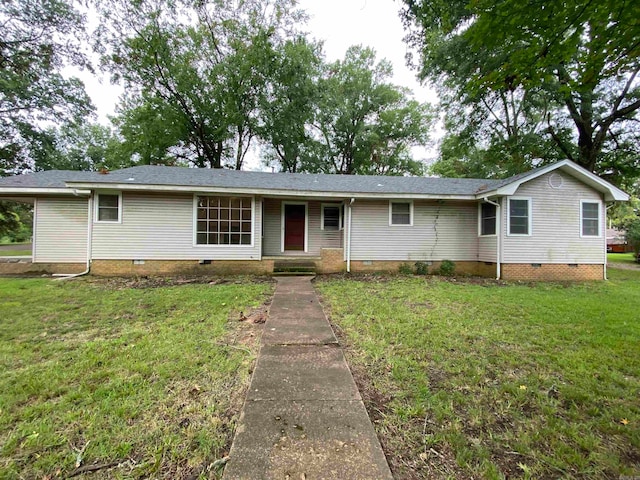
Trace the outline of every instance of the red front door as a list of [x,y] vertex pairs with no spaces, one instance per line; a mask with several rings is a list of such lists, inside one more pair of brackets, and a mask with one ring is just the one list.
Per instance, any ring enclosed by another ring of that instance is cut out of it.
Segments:
[[305,238],[306,209],[305,205],[285,204],[284,209],[284,250],[297,250],[302,251],[304,250]]

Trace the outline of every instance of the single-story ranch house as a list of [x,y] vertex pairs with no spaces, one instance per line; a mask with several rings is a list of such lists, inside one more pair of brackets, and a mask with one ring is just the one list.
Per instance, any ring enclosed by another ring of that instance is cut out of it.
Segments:
[[109,172],[45,171],[0,179],[0,198],[34,203],[32,263],[0,262],[0,273],[50,272],[63,274],[82,273],[117,275],[188,273],[271,273],[278,262],[293,258],[314,263],[318,272],[398,271],[400,265],[425,262],[432,271],[445,259],[455,262],[456,272],[523,280],[606,279],[606,204],[629,199],[626,193],[570,161],[563,161],[502,180],[273,173],[157,166],[140,166]]

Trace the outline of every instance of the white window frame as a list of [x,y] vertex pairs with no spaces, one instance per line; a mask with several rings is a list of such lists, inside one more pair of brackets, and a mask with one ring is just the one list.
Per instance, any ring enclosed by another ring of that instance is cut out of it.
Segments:
[[[412,227],[414,219],[414,204],[413,200],[389,200],[389,226],[396,227]],[[409,224],[395,224],[392,222],[393,208],[393,204],[405,204],[409,203],[410,208],[409,209],[410,220]]]
[[[602,238],[602,201],[597,200],[580,199],[580,213],[579,232],[581,238]],[[583,224],[583,206],[585,203],[596,204],[598,205],[598,222],[597,235],[584,235]]]
[[[122,224],[122,191],[102,191],[95,193],[94,210],[94,223],[105,224]],[[99,220],[99,206],[100,202],[99,199],[101,195],[110,196],[118,196],[118,220]]]
[[[255,237],[255,224],[256,220],[255,215],[255,198],[254,196],[211,193],[195,193],[193,197],[192,232],[193,230],[192,242],[192,246],[196,248],[214,249],[229,248],[250,248],[254,247]],[[251,198],[251,213],[252,217],[251,224],[251,240],[250,244],[197,244],[197,227],[198,197],[223,197],[246,198]]]
[[[321,206],[321,225],[320,223],[321,230],[325,230],[324,224],[325,210],[326,207],[337,208],[339,216],[338,219],[339,223],[338,224],[338,229],[335,231],[339,231],[343,229],[342,218],[342,203],[322,203]],[[335,230],[326,230],[329,231],[333,231]]]
[[[499,208],[496,206],[487,202],[480,202],[478,205],[478,237],[488,238],[497,236],[499,221]],[[495,219],[496,221],[495,226],[495,230],[494,234],[482,234],[482,208],[483,204],[492,205],[496,210],[496,214]]]
[[[507,218],[507,228],[506,232],[507,236],[518,237],[527,237],[532,236],[532,197],[517,197],[508,197],[507,204],[506,212]],[[528,203],[528,234],[511,233],[510,227],[511,219],[511,211],[510,204],[511,200],[526,200]]]
[[[283,201],[281,204],[281,253],[285,253],[285,205],[305,205],[305,229],[304,248],[303,252],[308,254],[309,227],[309,211],[308,202]],[[293,252],[300,252],[298,251],[290,251]]]

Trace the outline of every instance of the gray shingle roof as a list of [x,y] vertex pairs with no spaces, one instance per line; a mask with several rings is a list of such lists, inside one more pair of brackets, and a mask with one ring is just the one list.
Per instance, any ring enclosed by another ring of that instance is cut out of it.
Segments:
[[180,167],[154,166],[138,166],[101,174],[96,172],[48,171],[10,177],[0,178],[0,187],[22,187],[65,188],[65,182],[97,183],[106,185],[113,184],[152,185],[194,187],[215,187],[249,189],[343,193],[374,194],[390,194],[472,195],[497,185],[501,181],[480,179],[351,175],[276,173],[239,171],[220,169],[200,169]]
[[35,188],[67,188],[66,181],[90,181],[97,175],[93,172],[57,170],[49,170],[0,178],[0,187]]

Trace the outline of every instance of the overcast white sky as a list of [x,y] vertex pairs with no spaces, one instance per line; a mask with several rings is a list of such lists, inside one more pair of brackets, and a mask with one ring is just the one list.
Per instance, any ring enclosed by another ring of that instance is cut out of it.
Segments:
[[[379,59],[385,58],[392,63],[394,70],[393,83],[411,88],[417,100],[433,103],[437,102],[437,97],[432,90],[417,81],[415,73],[406,66],[405,59],[407,48],[403,40],[405,33],[399,16],[400,4],[398,0],[300,0],[300,8],[308,12],[309,20],[305,29],[311,37],[324,42],[324,50],[327,60],[331,61],[343,58],[348,46],[359,44],[372,47],[376,50]],[[93,75],[84,72],[76,73],[85,83],[87,91],[96,106],[99,120],[103,123],[108,123],[107,116],[113,114],[122,90],[120,86],[110,84],[108,77],[99,74]],[[423,149],[416,149],[413,154],[417,157],[429,157],[434,155]],[[256,168],[252,159],[248,168]]]

